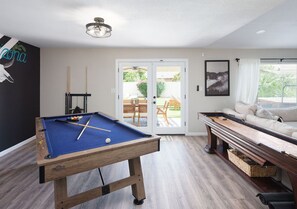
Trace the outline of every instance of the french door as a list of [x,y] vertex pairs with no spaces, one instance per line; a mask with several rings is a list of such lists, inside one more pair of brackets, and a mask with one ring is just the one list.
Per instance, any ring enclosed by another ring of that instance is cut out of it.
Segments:
[[186,80],[185,71],[187,65],[186,61],[117,61],[117,78],[118,82],[117,95],[117,117],[128,125],[148,133],[161,134],[185,134],[185,108],[186,104],[185,81]]

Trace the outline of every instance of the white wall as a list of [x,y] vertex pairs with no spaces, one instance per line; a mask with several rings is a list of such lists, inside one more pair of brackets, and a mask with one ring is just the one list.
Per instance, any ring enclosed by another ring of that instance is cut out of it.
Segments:
[[[188,101],[189,105],[188,114],[188,132],[192,133],[205,131],[204,125],[197,120],[197,112],[206,111],[214,111],[222,109],[224,107],[233,107],[235,100],[237,78],[236,80],[238,65],[234,58],[266,58],[297,57],[297,49],[280,50],[276,49],[272,50],[254,50],[244,49],[240,50],[234,49],[196,49],[192,48],[182,49],[177,48],[163,49],[111,48],[69,48],[65,49],[61,48],[45,48],[41,50],[41,116],[47,116],[64,114],[64,96],[66,89],[66,78],[67,66],[71,67],[72,74],[71,93],[85,93],[85,67],[88,66],[88,92],[92,94],[88,103],[88,111],[101,111],[111,115],[115,116],[115,100],[114,89],[116,85],[115,80],[115,59],[122,59],[188,59],[189,63],[188,76],[189,80],[188,85]],[[204,97],[204,60],[215,60],[217,59],[225,59],[230,60],[230,96],[216,97]],[[196,85],[200,85],[200,92],[196,91]]]

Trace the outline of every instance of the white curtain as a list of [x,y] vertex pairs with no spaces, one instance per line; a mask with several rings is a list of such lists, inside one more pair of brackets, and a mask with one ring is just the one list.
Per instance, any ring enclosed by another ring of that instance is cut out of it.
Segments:
[[248,104],[254,104],[256,101],[258,90],[259,81],[259,77],[260,59],[241,59],[239,60],[239,64],[238,81],[237,79],[238,85],[237,92],[236,101],[241,101]]

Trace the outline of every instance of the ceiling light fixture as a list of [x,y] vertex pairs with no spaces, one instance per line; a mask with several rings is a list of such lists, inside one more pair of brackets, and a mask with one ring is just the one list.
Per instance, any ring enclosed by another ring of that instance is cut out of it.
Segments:
[[111,36],[112,27],[109,25],[104,23],[104,19],[100,17],[95,17],[94,20],[95,21],[94,23],[90,23],[86,24],[86,33],[91,36],[95,38],[106,38]]

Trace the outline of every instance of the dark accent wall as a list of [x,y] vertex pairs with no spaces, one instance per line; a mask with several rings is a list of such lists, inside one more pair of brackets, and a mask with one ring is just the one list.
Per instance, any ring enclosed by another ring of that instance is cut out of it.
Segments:
[[[0,54],[1,52],[0,67],[0,152],[29,138],[35,135],[35,117],[38,117],[40,113],[40,49],[36,47],[20,41],[12,47],[4,48],[5,44],[12,40],[10,37],[5,36],[0,39]],[[2,73],[2,82],[1,79],[1,67],[11,76],[10,81],[13,79],[13,83],[6,79],[3,82],[3,70]],[[12,61],[13,63],[9,68],[8,66]]]

